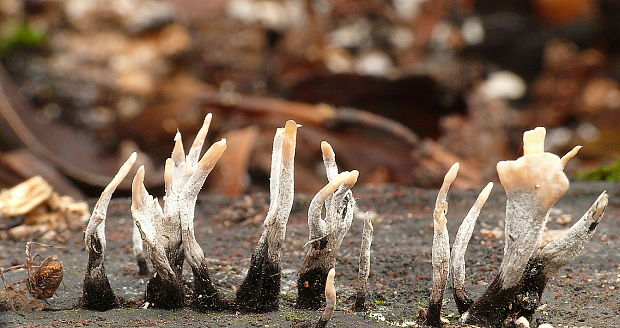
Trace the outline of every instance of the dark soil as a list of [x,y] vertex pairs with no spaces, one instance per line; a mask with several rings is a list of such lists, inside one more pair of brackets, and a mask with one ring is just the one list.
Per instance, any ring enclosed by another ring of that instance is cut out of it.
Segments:
[[[40,250],[45,255],[56,252],[65,269],[64,283],[49,301],[51,311],[35,312],[0,312],[0,327],[74,327],[78,326],[133,327],[290,327],[294,321],[305,320],[318,321],[320,311],[295,309],[297,271],[304,254],[303,246],[307,240],[306,210],[312,196],[300,195],[296,200],[288,227],[282,258],[282,292],[279,311],[256,315],[225,312],[200,313],[187,308],[179,310],[159,310],[138,308],[146,287],[147,278],[138,274],[138,268],[131,250],[131,218],[129,214],[129,199],[118,199],[112,202],[108,213],[106,270],[114,292],[129,304],[137,304],[132,308],[95,312],[74,308],[80,299],[87,259],[79,233],[74,233],[68,243],[73,248]],[[360,209],[376,211],[380,216],[374,223],[375,228],[368,300],[370,307],[369,312],[353,313],[348,311],[354,300],[362,222],[355,219],[349,234],[344,240],[336,268],[337,310],[329,327],[370,327],[407,326],[415,322],[419,307],[427,307],[431,273],[432,212],[436,191],[395,187],[379,187],[354,190]],[[552,212],[549,229],[564,229],[581,217],[602,190],[608,190],[610,201],[607,211],[592,240],[575,262],[562,269],[556,277],[550,280],[543,296],[543,304],[536,315],[540,322],[550,323],[556,327],[608,327],[616,325],[620,312],[620,253],[618,249],[620,230],[620,184],[574,184]],[[254,222],[226,226],[211,219],[238,199],[211,196],[199,199],[196,221],[196,236],[207,254],[212,282],[231,300],[235,289],[241,282],[249,265],[251,254],[261,233],[262,225]],[[467,253],[467,287],[471,297],[477,298],[495,276],[502,257],[503,239],[480,233],[480,229],[503,228],[505,195],[497,186],[482,212]],[[452,239],[462,219],[475,199],[477,191],[451,191],[448,228]],[[6,267],[24,261],[24,243],[4,242],[0,244],[0,266]],[[451,289],[445,293],[443,313],[453,324],[458,316]],[[7,282],[24,279],[25,272],[12,272],[5,275]],[[564,214],[572,215],[572,222],[564,227],[554,220]],[[191,279],[191,270],[185,267],[186,280]],[[256,198],[269,197],[265,194],[254,194]]]

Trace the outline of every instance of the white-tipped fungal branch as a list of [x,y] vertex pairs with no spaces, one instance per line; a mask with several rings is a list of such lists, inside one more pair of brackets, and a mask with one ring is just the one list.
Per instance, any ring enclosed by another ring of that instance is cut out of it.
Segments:
[[443,325],[441,314],[441,309],[444,291],[447,285],[450,268],[450,254],[449,237],[447,229],[447,220],[446,216],[448,209],[447,195],[450,187],[457,175],[459,167],[459,163],[454,163],[444,177],[443,183],[438,193],[435,206],[433,213],[433,227],[434,233],[432,251],[432,284],[429,301],[429,306],[426,312],[422,311],[419,320],[423,324],[435,327],[439,327]]
[[465,253],[476,223],[478,217],[483,206],[488,198],[493,187],[493,183],[489,182],[479,195],[458,229],[452,248],[451,257],[452,285],[455,302],[460,313],[464,313],[469,308],[473,302],[467,293],[464,287],[465,273]]
[[105,271],[104,263],[106,246],[105,229],[105,222],[107,214],[107,209],[113,193],[126,176],[131,169],[136,160],[136,153],[132,153],[125,163],[121,167],[118,172],[104,190],[94,207],[87,226],[84,239],[89,258],[85,276],[80,304],[83,308],[102,311],[116,307],[118,304],[118,300],[111,287]]
[[[318,309],[323,306],[325,301],[323,293],[326,279],[329,270],[335,266],[338,252],[342,241],[349,229],[352,221],[355,209],[355,201],[350,190],[356,182],[359,175],[358,171],[345,172],[338,174],[335,159],[335,155],[331,147],[327,142],[323,142],[321,146],[328,179],[329,183],[317,193],[311,202],[308,212],[309,237],[308,248],[299,270],[297,283],[298,295],[296,306],[299,308]],[[321,217],[324,212],[326,217]]]
[[197,196],[207,177],[226,148],[226,141],[222,140],[213,144],[200,159],[200,154],[211,120],[211,114],[208,113],[186,157],[181,137],[178,131],[175,137],[175,145],[170,158],[166,162],[164,174],[165,188],[164,206],[162,210],[158,201],[149,195],[144,185],[144,167],[138,170],[132,186],[132,214],[143,241],[148,245],[150,258],[156,272],[155,276],[147,283],[146,301],[154,307],[177,308],[183,305],[181,277],[183,263],[186,259],[194,274],[194,304],[201,308],[218,309],[227,306],[211,282],[204,258],[204,254],[194,235],[194,213]]
[[563,235],[545,245],[536,257],[538,259],[544,263],[544,273],[546,277],[550,277],[557,272],[560,268],[569,263],[577,256],[589,241],[593,235],[596,228],[603,216],[608,203],[608,196],[605,190],[601,194],[582,217]]
[[369,273],[370,273],[371,253],[371,247],[374,229],[372,223],[372,216],[370,212],[366,212],[363,216],[363,226],[362,239],[360,249],[358,276],[358,283],[355,303],[352,309],[357,312],[367,310],[366,299],[367,289]]
[[541,248],[542,237],[552,205],[568,190],[569,182],[563,170],[568,161],[575,156],[581,147],[577,146],[561,158],[553,154],[544,152],[545,129],[541,127],[525,132],[523,137],[524,155],[517,160],[498,162],[497,167],[500,180],[506,192],[507,197],[505,227],[505,239],[504,255],[498,275],[481,296],[464,314],[461,319],[463,323],[489,327],[501,326],[507,320],[513,321],[522,316],[530,320],[540,301],[540,297],[550,276],[575,257],[587,243],[603,214],[607,201],[606,193],[602,194],[582,219],[573,226],[566,235]]
[[[193,205],[180,207],[181,225],[184,250],[187,262],[192,269],[194,277],[193,305],[202,310],[215,310],[228,308],[228,304],[212,284],[204,253],[197,241],[194,234],[194,212],[196,200],[200,189],[204,183],[207,177],[214,167],[218,160],[226,149],[226,140],[222,139],[211,146],[194,168],[191,176],[186,183],[188,195],[192,200],[187,202]],[[195,142],[187,158],[186,163],[194,163],[198,155],[192,156],[195,147],[201,147],[202,143]],[[194,152],[199,154],[200,150]]]
[[296,137],[298,125],[290,119],[283,128],[278,128],[275,133],[272,156],[270,183],[270,205],[264,221],[264,230],[252,255],[250,267],[246,276],[236,294],[235,302],[239,310],[245,312],[266,312],[278,310],[281,281],[281,250],[285,237],[287,224],[291,211],[294,198],[294,160],[296,144]]
[[607,193],[603,192],[591,206],[578,222],[575,223],[566,233],[545,245],[539,248],[536,255],[529,260],[520,289],[512,303],[509,318],[515,318],[522,316],[531,321],[538,306],[539,308],[541,298],[547,283],[552,276],[558,272],[560,268],[574,260],[591,238],[605,211],[608,201]]
[[335,309],[336,298],[335,277],[335,269],[333,268],[329,270],[326,280],[325,285],[324,295],[326,300],[326,305],[323,313],[320,318],[315,327],[318,328],[324,328],[332,317],[333,317]]

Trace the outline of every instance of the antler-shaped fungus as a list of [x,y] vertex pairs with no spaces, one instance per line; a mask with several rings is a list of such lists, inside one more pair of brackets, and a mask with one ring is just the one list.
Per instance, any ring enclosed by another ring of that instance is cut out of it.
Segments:
[[140,167],[134,179],[132,187],[132,214],[143,240],[149,248],[149,255],[156,271],[156,275],[147,283],[146,302],[155,307],[166,308],[177,308],[183,306],[183,298],[181,278],[182,266],[186,256],[195,277],[194,303],[210,308],[220,308],[225,306],[220,295],[211,283],[204,259],[204,254],[195,239],[193,224],[195,204],[198,194],[208,175],[226,147],[226,141],[222,140],[213,144],[199,161],[200,154],[211,120],[211,114],[208,114],[191,147],[189,153],[185,156],[180,133],[175,136],[175,144],[171,157],[166,162],[164,175],[165,189],[164,208],[162,209],[158,201],[149,195],[144,185],[144,167]]
[[286,233],[286,227],[292,207],[294,196],[294,161],[296,142],[297,125],[294,121],[288,120],[284,128],[278,128],[274,138],[271,167],[270,188],[270,205],[264,221],[264,229],[257,245],[252,254],[250,267],[246,276],[236,294],[236,303],[240,310],[246,312],[266,312],[278,310],[279,297],[281,282],[281,271],[280,267],[281,249]]
[[493,183],[490,181],[480,193],[471,209],[463,220],[457,232],[452,248],[451,255],[452,285],[454,297],[459,313],[464,313],[473,304],[473,300],[469,296],[464,287],[465,273],[465,253],[476,223],[478,217],[483,206],[486,202],[493,187]]
[[[310,230],[308,248],[300,268],[297,283],[298,293],[297,308],[318,309],[324,305],[324,294],[326,277],[330,269],[335,267],[337,256],[341,243],[351,224],[355,209],[355,200],[350,190],[357,180],[359,173],[355,170],[338,174],[338,170],[335,160],[335,155],[330,145],[326,142],[322,142],[321,146],[328,179],[329,183],[318,192],[312,200],[308,212],[308,223]],[[325,220],[321,217],[325,207]]]
[[106,245],[105,232],[105,222],[107,214],[107,209],[113,193],[126,176],[131,169],[137,157],[136,153],[132,153],[125,163],[121,167],[118,172],[104,190],[94,207],[85,232],[85,247],[88,253],[88,263],[83,285],[83,289],[80,304],[83,308],[94,310],[103,311],[116,307],[118,304],[118,300],[110,285],[109,281],[106,274],[104,265]]
[[433,214],[434,232],[432,251],[432,258],[433,276],[428,309],[421,309],[417,321],[423,325],[435,327],[445,326],[447,322],[441,316],[441,310],[444,292],[447,285],[451,268],[453,270],[452,283],[457,304],[471,303],[463,287],[464,279],[464,253],[482,206],[484,205],[494,184],[489,183],[481,192],[476,201],[462,222],[455,239],[452,250],[452,258],[449,246],[449,237],[447,229],[447,220],[448,206],[447,197],[448,191],[458,172],[459,164],[455,162],[446,174],[438,194]]
[[564,165],[579,151],[580,145],[561,158],[553,154],[544,152],[545,128],[539,127],[523,134],[524,155],[515,161],[502,161],[497,164],[498,175],[507,195],[505,231],[506,240],[503,259],[498,275],[481,296],[464,314],[460,321],[469,324],[491,327],[501,326],[506,320],[515,320],[521,316],[531,319],[540,301],[540,297],[549,278],[563,265],[571,261],[583,248],[592,235],[594,230],[602,216],[607,203],[607,194],[603,192],[584,216],[562,237],[541,248],[541,241],[551,207],[568,189],[569,183],[563,171]]

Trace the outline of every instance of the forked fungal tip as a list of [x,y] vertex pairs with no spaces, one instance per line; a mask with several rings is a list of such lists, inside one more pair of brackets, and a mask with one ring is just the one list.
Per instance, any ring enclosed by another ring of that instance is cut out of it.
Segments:
[[346,183],[349,185],[353,185],[356,183],[359,176],[359,171],[357,170],[351,170],[349,176],[347,179]]
[[533,154],[544,153],[544,143],[546,135],[546,129],[543,127],[536,127],[536,128],[523,132],[523,143],[524,155]]
[[332,146],[326,141],[322,141],[321,144],[321,150],[323,154],[324,155],[329,157],[334,155],[334,152]]
[[136,175],[136,177],[140,177],[142,179],[144,178],[145,170],[145,169],[144,165],[141,165],[138,169]]
[[132,153],[128,159],[128,162],[135,162],[135,161],[137,158],[137,152],[132,152]]
[[143,195],[142,195],[144,187],[143,185],[144,177],[144,165],[141,165],[138,169],[134,178],[132,182],[132,204],[136,204],[143,205],[143,198],[142,200]]
[[579,145],[577,145],[562,157],[561,160],[562,165],[565,166],[569,160],[576,156],[577,154],[583,146]]
[[479,205],[477,206],[481,206],[485,203],[489,196],[491,192],[494,185],[493,182],[489,182],[483,189],[480,193],[476,201],[476,203]]
[[451,166],[449,170],[446,174],[444,178],[444,183],[448,183],[451,184],[455,179],[458,173],[459,168],[460,166],[458,162],[456,162]]
[[284,128],[287,135],[291,135],[295,134],[298,127],[297,123],[296,122],[292,120],[288,120],[286,123]]
[[492,182],[488,182],[484,189],[483,190],[484,193],[488,195],[491,191],[494,185],[494,183]]

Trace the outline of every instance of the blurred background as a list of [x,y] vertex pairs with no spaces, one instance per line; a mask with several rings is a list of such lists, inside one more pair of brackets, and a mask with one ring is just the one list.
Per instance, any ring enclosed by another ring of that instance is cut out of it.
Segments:
[[[204,192],[231,195],[267,190],[274,130],[290,118],[304,126],[299,130],[296,163],[296,191],[313,193],[326,183],[319,146],[321,139],[332,143],[342,170],[357,169],[361,172],[359,184],[392,184],[437,188],[447,168],[455,161],[462,162],[457,188],[479,188],[488,180],[496,181],[495,163],[519,156],[522,131],[537,126],[547,127],[547,150],[562,155],[578,143],[585,147],[566,169],[573,179],[620,179],[620,18],[619,0],[89,0],[1,0],[0,5],[0,188],[7,188],[39,174],[57,193],[80,199],[96,196],[132,151],[141,152],[139,161],[147,167],[148,188],[156,194],[162,192],[164,159],[169,156],[177,128],[188,146],[207,112],[214,114],[209,141],[227,137],[229,147],[207,184]],[[127,196],[129,184],[121,186]]]

